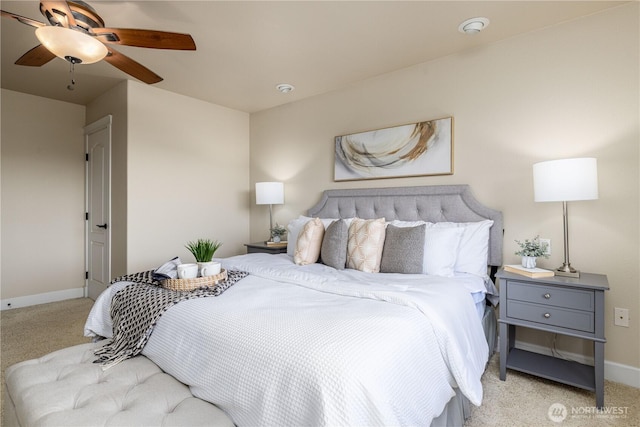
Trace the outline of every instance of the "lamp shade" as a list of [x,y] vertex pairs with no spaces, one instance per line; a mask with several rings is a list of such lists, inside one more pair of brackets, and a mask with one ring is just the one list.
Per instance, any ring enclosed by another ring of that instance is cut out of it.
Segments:
[[57,56],[63,59],[73,58],[78,59],[84,64],[94,63],[104,58],[108,53],[107,47],[101,42],[95,38],[79,31],[67,28],[54,26],[44,26],[36,29],[35,34],[44,47]]
[[282,182],[260,182],[256,184],[256,204],[284,204],[284,191]]
[[576,158],[541,162],[533,165],[534,195],[535,202],[572,201],[598,199],[597,166],[597,160],[593,158]]

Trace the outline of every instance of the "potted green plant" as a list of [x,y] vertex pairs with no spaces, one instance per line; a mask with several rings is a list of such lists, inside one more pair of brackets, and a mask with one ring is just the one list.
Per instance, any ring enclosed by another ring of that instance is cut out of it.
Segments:
[[216,240],[204,239],[199,239],[194,242],[189,241],[185,247],[190,251],[195,258],[198,265],[198,274],[201,276],[207,276],[219,273],[220,271],[220,264],[212,262],[212,259],[215,253],[222,245],[222,243]]
[[522,266],[526,268],[536,268],[536,261],[537,257],[541,257],[548,258],[548,246],[546,242],[540,242],[539,236],[536,236],[533,240],[526,239],[522,242],[518,240],[514,241],[519,245],[520,249],[514,253],[522,257]]
[[271,233],[271,237],[273,242],[280,242],[286,234],[287,232],[286,228],[276,223],[274,227],[270,229]]

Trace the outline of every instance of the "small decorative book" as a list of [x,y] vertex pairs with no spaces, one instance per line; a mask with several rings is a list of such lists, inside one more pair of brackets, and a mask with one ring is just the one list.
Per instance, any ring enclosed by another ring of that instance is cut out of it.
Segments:
[[552,277],[555,275],[554,271],[540,268],[526,268],[516,264],[517,265],[504,265],[504,270],[509,272],[522,275],[527,277],[534,278]]
[[267,246],[271,247],[275,247],[277,248],[282,247],[286,247],[287,245],[287,241],[274,242],[272,241],[266,241]]

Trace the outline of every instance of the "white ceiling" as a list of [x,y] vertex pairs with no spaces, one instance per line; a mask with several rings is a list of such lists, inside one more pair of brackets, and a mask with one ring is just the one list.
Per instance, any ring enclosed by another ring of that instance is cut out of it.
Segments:
[[[246,112],[253,112],[345,87],[361,80],[541,28],[553,25],[625,3],[611,1],[253,1],[89,1],[109,27],[150,29],[190,33],[196,42],[197,51],[174,51],[137,48],[124,46],[117,49],[165,78],[156,87]],[[70,80],[68,62],[57,58],[42,67],[17,66],[13,63],[24,53],[38,44],[33,28],[10,18],[1,20],[1,84],[3,88],[84,105],[129,76],[103,61],[89,65],[77,65],[75,71],[76,90],[66,90]],[[2,1],[0,9],[44,22],[36,1]],[[491,22],[486,31],[474,36],[460,34],[457,29],[462,20],[476,16],[488,17]],[[294,85],[296,90],[286,95],[275,91],[275,85],[284,82]]]

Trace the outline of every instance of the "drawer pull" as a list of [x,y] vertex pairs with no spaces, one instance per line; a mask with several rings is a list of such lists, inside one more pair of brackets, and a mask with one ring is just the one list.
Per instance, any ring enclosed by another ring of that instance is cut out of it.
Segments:
[[549,318],[551,317],[550,313],[546,313],[545,312],[544,317],[548,319]]
[[546,293],[545,295],[544,293],[544,298],[546,299],[550,299],[551,297],[552,296],[548,293]]

